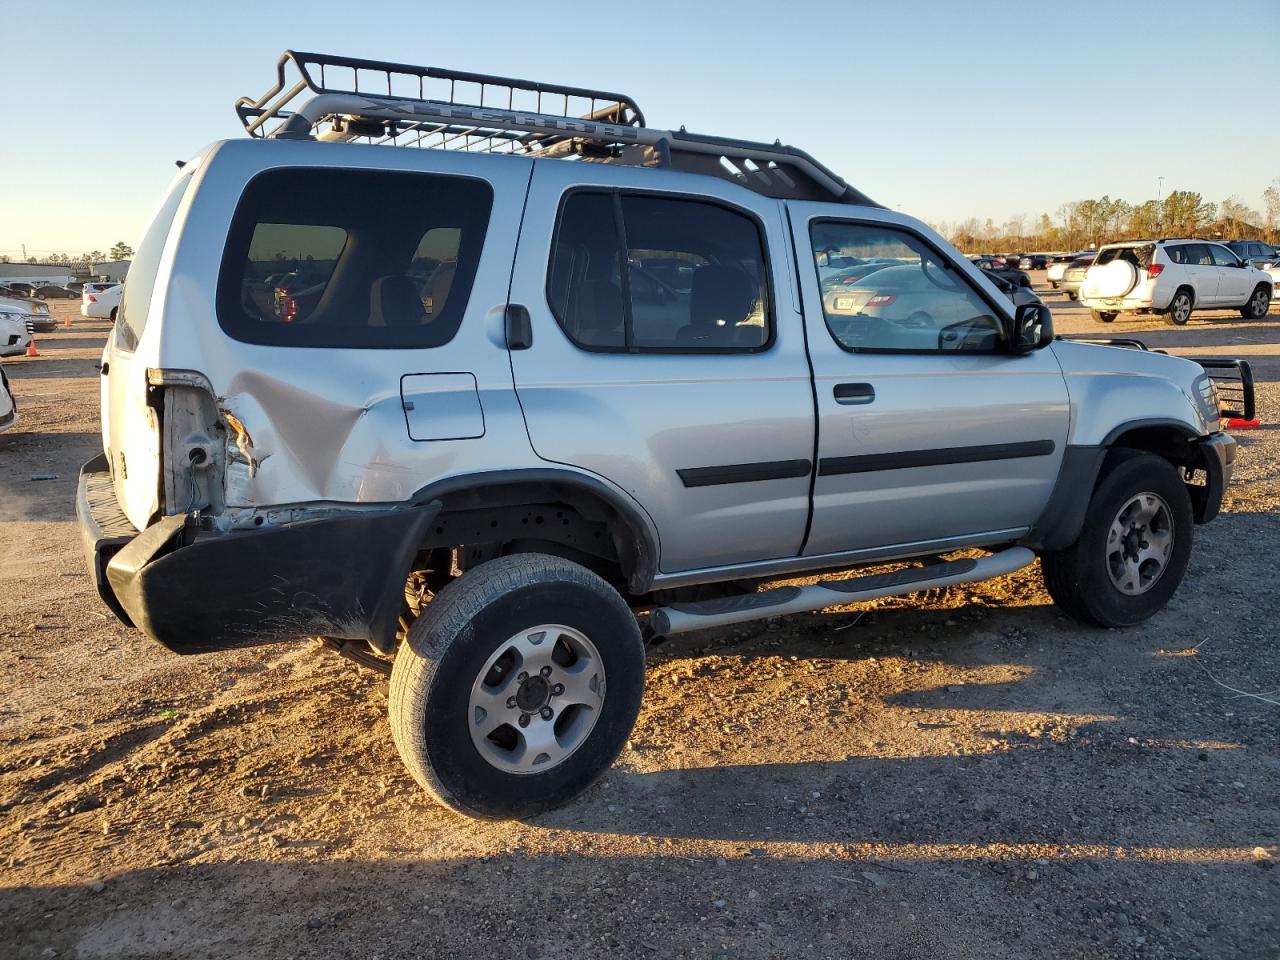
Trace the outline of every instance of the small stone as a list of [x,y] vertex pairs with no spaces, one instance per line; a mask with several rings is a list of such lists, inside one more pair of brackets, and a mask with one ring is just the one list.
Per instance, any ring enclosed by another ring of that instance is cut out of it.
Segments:
[[753,901],[759,899],[760,894],[756,889],[751,889],[748,893],[748,899]]
[[91,891],[95,893],[101,893],[105,888],[105,882],[101,880],[98,880],[93,883],[90,886]]
[[1039,873],[1034,869],[1030,869],[1026,872],[1026,876],[1028,880],[1035,881],[1039,879]]
[[1209,761],[1209,753],[1201,751],[1197,757],[1198,761],[1205,762]]
[[718,899],[713,902],[713,906],[719,909],[724,909],[727,904],[726,900],[722,899]]
[[1234,781],[1231,786],[1236,789],[1245,789],[1245,784],[1240,781]]
[[316,930],[322,928],[324,921],[320,918],[313,917],[307,921],[307,925],[308,929]]
[[888,884],[882,876],[872,871],[862,871],[861,876],[871,883],[874,888],[879,889],[883,889],[887,888]]
[[183,910],[187,904],[186,898],[179,897],[172,901],[171,904],[172,909],[177,910]]

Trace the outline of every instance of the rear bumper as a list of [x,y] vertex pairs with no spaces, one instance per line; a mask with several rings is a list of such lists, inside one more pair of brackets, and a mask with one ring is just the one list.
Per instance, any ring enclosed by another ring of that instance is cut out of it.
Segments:
[[1198,441],[1202,469],[1206,472],[1206,482],[1203,486],[1188,485],[1196,523],[1205,523],[1215,518],[1220,510],[1224,492],[1232,477],[1238,442],[1228,434],[1218,431]]
[[440,503],[365,511],[346,511],[332,516],[231,533],[202,531],[184,515],[165,516],[141,532],[121,525],[122,516],[111,490],[104,457],[97,457],[82,468],[77,496],[77,512],[88,566],[102,599],[126,625],[133,626],[176,653],[198,653],[318,635],[346,639],[363,639],[385,653],[391,650],[403,599],[404,582],[426,528],[440,510]]

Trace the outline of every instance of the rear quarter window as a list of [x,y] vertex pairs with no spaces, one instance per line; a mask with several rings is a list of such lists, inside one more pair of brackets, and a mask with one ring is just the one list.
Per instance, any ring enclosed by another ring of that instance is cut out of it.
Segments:
[[[116,311],[115,342],[117,347],[130,352],[135,349],[145,327],[163,250],[179,206],[192,179],[190,175],[185,175],[174,183],[143,237],[130,268],[129,276]],[[95,285],[104,290],[115,285]]]
[[438,347],[450,341],[460,326],[477,269],[492,206],[492,189],[483,180],[435,174],[317,168],[286,168],[262,173],[248,184],[236,210],[220,269],[217,299],[218,320],[225,331],[238,340],[260,344],[307,347],[382,348]]

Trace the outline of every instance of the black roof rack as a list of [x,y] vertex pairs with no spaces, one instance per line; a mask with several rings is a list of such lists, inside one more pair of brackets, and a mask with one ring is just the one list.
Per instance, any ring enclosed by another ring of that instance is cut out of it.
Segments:
[[286,50],[277,63],[276,83],[259,98],[240,97],[234,108],[250,136],[344,142],[358,140],[384,145],[486,152],[666,167],[716,176],[779,199],[821,199],[876,206],[871,200],[802,150],[776,142],[771,144],[648,128],[643,114],[632,98],[609,92],[431,67]]

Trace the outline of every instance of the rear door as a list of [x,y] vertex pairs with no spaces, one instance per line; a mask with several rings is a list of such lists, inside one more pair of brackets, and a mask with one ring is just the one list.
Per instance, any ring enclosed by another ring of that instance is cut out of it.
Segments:
[[[837,204],[793,203],[790,207],[819,416],[818,467],[806,556],[859,551],[874,555],[940,549],[1020,535],[1042,513],[1057,478],[1070,421],[1065,380],[1050,348],[1017,357],[1006,353],[1000,315],[1013,309],[939,252],[942,241],[886,211],[856,210]],[[893,258],[899,263],[848,285],[822,284],[812,265],[820,254]]]
[[814,442],[813,400],[780,203],[710,178],[629,168],[549,162],[536,164],[519,243],[510,301],[529,310],[532,346],[510,353],[515,382],[533,446],[540,458],[589,470],[630,492],[654,520],[661,536],[660,570],[670,572],[797,555],[805,533]]
[[117,316],[101,373],[105,379],[103,415],[104,448],[109,457],[116,497],[129,520],[140,529],[148,525],[160,508],[160,437],[157,411],[151,406],[147,372],[158,350],[155,336],[145,343],[141,340],[153,305],[153,292],[165,282],[160,276],[167,240],[191,180],[190,174],[180,176],[170,188],[138,248],[117,311]]
[[1187,276],[1195,292],[1197,305],[1213,305],[1219,301],[1219,284],[1220,270],[1215,263],[1207,243],[1189,243],[1177,245],[1176,249],[1183,259]]

